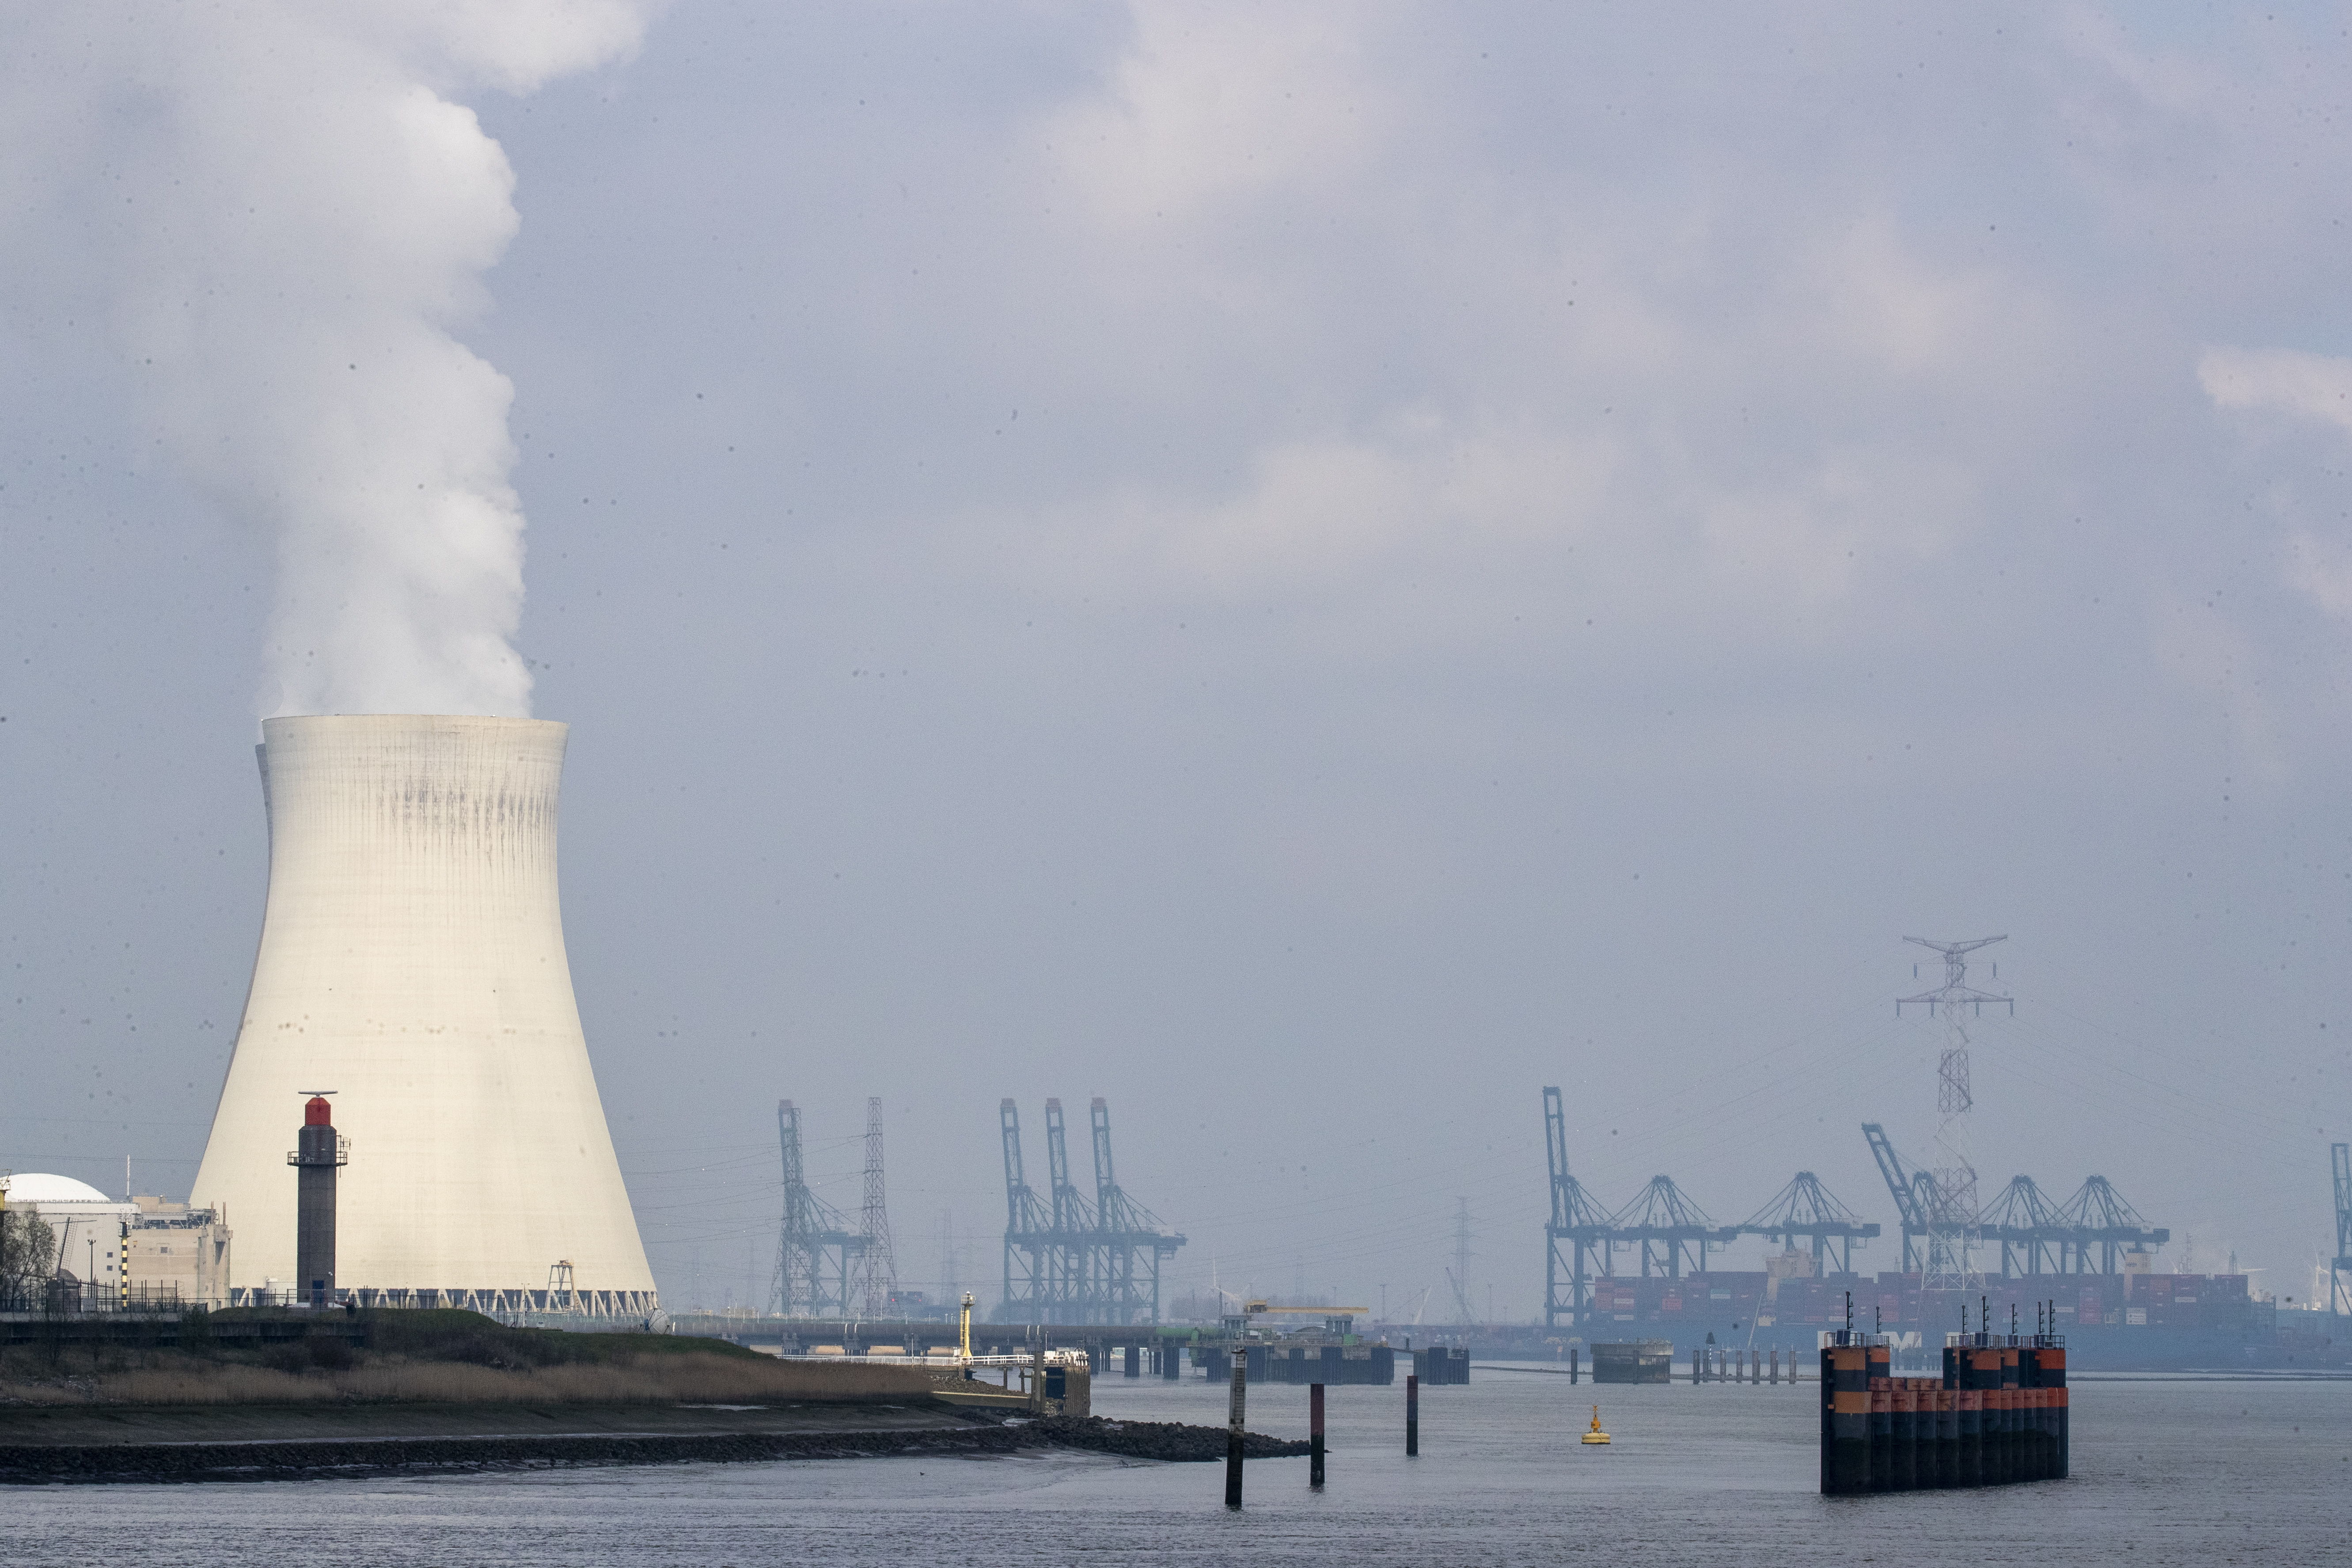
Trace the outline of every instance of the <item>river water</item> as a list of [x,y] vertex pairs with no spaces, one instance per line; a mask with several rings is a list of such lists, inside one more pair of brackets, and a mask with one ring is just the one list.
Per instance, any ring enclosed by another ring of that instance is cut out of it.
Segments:
[[[1469,1385],[1423,1391],[1420,1458],[1402,1457],[1402,1386],[1329,1390],[1329,1484],[1310,1493],[1305,1459],[1251,1462],[1243,1512],[1222,1507],[1222,1465],[1147,1465],[1094,1456],[863,1459],[338,1481],[0,1490],[0,1560],[13,1565],[287,1563],[487,1565],[723,1564],[1349,1564],[1738,1563],[2068,1564],[2126,1557],[2134,1568],[2233,1563],[2309,1563],[2352,1561],[2352,1383],[2083,1380],[2074,1390],[2072,1480],[1974,1491],[1827,1500],[1815,1492],[1818,1419],[1812,1386],[1572,1387],[1559,1375],[1479,1370]],[[1192,1376],[1176,1383],[1098,1379],[1097,1414],[1223,1425],[1224,1389]],[[1307,1390],[1265,1384],[1249,1391],[1252,1429],[1303,1436]],[[1595,1397],[1613,1444],[1589,1449],[1575,1442]]]

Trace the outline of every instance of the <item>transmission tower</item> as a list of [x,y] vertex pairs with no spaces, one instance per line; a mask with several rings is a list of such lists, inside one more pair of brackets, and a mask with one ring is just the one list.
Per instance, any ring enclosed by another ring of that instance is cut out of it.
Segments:
[[1922,1287],[1930,1290],[1968,1290],[1980,1288],[1982,1276],[1974,1253],[1979,1227],[1977,1174],[1970,1159],[1968,1117],[1972,1106],[1966,1018],[1979,1016],[1988,1003],[2014,1011],[2012,999],[1969,988],[1966,983],[1966,954],[2006,939],[1998,935],[1959,942],[1939,942],[1909,936],[1904,940],[1942,954],[1947,975],[1943,987],[1897,1000],[1898,1017],[1906,1006],[1921,1005],[1943,1019],[1944,1039],[1939,1061],[1937,1165],[1932,1173],[1933,1201],[1927,1217],[1927,1249]]
[[860,1272],[864,1293],[864,1311],[868,1318],[885,1316],[897,1288],[893,1253],[885,1199],[882,1102],[879,1097],[869,1097],[865,1148],[864,1196],[861,1230],[864,1245],[860,1256]]
[[1458,1197],[1455,1226],[1454,1268],[1447,1273],[1459,1313],[1458,1321],[1466,1326],[1475,1321],[1468,1296],[1468,1268],[1472,1232],[1465,1197]]

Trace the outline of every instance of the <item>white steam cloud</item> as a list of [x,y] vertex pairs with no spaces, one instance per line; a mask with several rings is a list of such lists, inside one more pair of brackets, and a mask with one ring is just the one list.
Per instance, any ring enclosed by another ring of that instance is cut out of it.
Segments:
[[635,0],[265,0],[230,5],[39,3],[0,5],[0,248],[14,319],[26,331],[63,331],[95,309],[113,322],[155,442],[221,504],[274,538],[278,571],[263,711],[528,713],[531,678],[511,645],[520,612],[523,517],[510,481],[509,382],[453,335],[484,306],[483,278],[516,231],[512,174],[500,148],[454,95],[484,89],[518,93],[630,51],[645,19]]

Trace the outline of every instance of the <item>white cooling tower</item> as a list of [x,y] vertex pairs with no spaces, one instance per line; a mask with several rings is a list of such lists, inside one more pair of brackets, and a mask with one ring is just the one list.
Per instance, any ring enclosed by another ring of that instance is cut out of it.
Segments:
[[528,1309],[568,1304],[541,1298],[567,1261],[570,1288],[600,1310],[636,1316],[654,1310],[653,1284],[597,1093],[570,979],[557,898],[557,802],[566,725],[506,718],[386,715],[280,718],[266,721],[260,754],[271,844],[267,906],[252,984],[192,1202],[225,1210],[237,1235],[232,1285],[241,1296],[269,1280],[294,1281],[297,1173],[287,1163],[308,1090],[334,1090],[334,1123],[352,1144],[341,1175],[336,1285],[364,1299]]

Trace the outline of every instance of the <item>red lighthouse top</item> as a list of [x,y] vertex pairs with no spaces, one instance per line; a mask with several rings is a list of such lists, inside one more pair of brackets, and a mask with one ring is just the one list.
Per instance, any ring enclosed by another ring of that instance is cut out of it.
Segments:
[[328,1100],[321,1096],[314,1096],[306,1102],[304,1126],[331,1126],[331,1107]]

